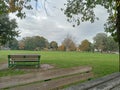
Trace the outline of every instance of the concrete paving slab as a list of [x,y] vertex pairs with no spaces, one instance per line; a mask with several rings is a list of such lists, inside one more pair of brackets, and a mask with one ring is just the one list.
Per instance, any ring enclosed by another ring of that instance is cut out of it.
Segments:
[[86,80],[93,77],[93,73],[89,72],[91,73],[76,74],[78,75],[69,76],[56,79],[44,82],[40,83],[42,82],[27,85],[23,86],[13,87],[15,88],[11,88],[8,90],[50,90],[55,89],[56,90],[57,89],[58,90],[60,87],[73,83],[83,80]]
[[[108,89],[112,88],[120,83],[120,72],[116,72],[118,73],[114,73],[110,75],[105,76],[101,78],[96,79],[91,81],[80,84],[74,85],[69,87],[65,89],[62,90],[90,90],[88,89],[92,90],[110,90]],[[99,89],[98,88],[99,86]],[[101,89],[100,88],[101,86]]]

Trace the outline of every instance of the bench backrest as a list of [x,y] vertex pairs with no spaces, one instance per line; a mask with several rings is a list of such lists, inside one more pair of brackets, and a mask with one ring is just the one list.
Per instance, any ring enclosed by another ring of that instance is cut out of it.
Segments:
[[25,60],[31,61],[29,60],[35,61],[39,61],[40,59],[40,55],[8,55],[8,58],[13,61],[17,61],[17,60],[19,61],[22,60],[20,61]]

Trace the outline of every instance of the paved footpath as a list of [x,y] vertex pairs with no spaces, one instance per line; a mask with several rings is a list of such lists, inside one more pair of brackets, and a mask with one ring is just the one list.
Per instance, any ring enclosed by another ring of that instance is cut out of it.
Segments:
[[120,90],[120,72],[116,72],[118,73],[114,73],[110,75],[105,76],[101,78],[96,79],[88,82],[76,85],[71,86],[65,89],[62,90]]
[[81,73],[91,71],[92,69],[91,67],[87,66],[82,66],[78,67],[69,68],[61,69],[57,69],[53,70],[55,69],[49,70],[48,70],[41,72],[35,72],[27,74],[15,76],[11,76],[1,77],[0,80],[0,89],[4,88],[18,85],[22,85],[34,82],[46,80],[60,77],[70,75]]
[[8,68],[8,64],[4,63],[6,64],[0,64],[0,70],[3,70]]
[[91,72],[87,73],[84,73],[70,76],[59,78],[47,81],[34,83],[26,85],[15,87],[8,89],[11,90],[55,90],[53,89],[57,90],[66,85],[67,85],[78,82],[82,80],[86,80],[92,77],[93,77],[93,73]]

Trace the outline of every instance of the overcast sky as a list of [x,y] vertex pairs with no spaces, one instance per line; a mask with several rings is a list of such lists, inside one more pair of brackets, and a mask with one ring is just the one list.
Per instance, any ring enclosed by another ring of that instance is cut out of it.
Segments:
[[[99,18],[99,20],[92,24],[90,22],[86,22],[79,25],[81,26],[73,28],[71,24],[66,21],[66,17],[60,9],[61,8],[63,7],[66,0],[47,0],[46,5],[47,13],[44,8],[44,4],[42,0],[42,2],[39,2],[39,4],[36,11],[36,9],[35,9],[28,11],[27,9],[26,13],[27,17],[26,18],[21,20],[22,19],[17,19],[17,22],[19,27],[20,33],[21,31],[19,39],[22,39],[24,37],[31,36],[35,36],[37,35],[45,37],[49,42],[54,41],[58,42],[58,44],[62,44],[61,43],[68,34],[71,35],[77,44],[80,44],[81,41],[85,39],[92,41],[93,38],[97,33],[104,32],[104,24],[106,21],[107,17],[107,13],[105,9],[99,6],[95,9],[96,14]],[[11,15],[11,17],[14,17],[14,15]],[[33,4],[34,5],[35,5],[34,1]]]

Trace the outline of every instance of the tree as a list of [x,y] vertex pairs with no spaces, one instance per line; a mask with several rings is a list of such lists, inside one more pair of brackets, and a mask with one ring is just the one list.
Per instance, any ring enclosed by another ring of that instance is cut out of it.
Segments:
[[9,43],[9,48],[13,50],[17,50],[18,48],[18,40],[15,39],[15,37],[12,41],[11,39]]
[[23,46],[25,50],[43,50],[44,48],[48,48],[49,43],[48,43],[47,39],[46,39],[43,37],[38,36],[35,36],[31,37],[26,37],[22,39],[20,45],[22,48],[23,50]]
[[15,19],[12,19],[10,20],[7,14],[4,14],[0,15],[0,45],[3,45],[12,39],[14,39],[15,36],[18,36],[19,32],[20,31],[16,31],[17,26],[18,27],[16,22]]
[[95,47],[94,43],[90,43],[90,51],[94,53],[95,49]]
[[76,46],[71,36],[70,35],[66,35],[68,36],[63,40],[62,45],[65,46],[67,52],[68,51],[75,51],[76,50]]
[[22,41],[21,39],[18,43],[18,47],[20,50],[24,50],[25,46],[23,39]]
[[91,48],[90,47],[91,43],[87,40],[83,40],[79,46],[79,49],[82,51],[90,51]]
[[50,48],[53,50],[57,50],[58,46],[57,42],[53,41],[51,41],[50,44]]
[[[21,17],[19,18],[24,18],[26,16],[24,11],[23,10],[24,8],[28,9],[32,9],[31,5],[30,4],[31,0],[0,0],[0,14],[5,14],[12,13],[16,12],[16,16]],[[38,0],[34,0],[36,1]]]
[[112,39],[114,38],[110,36],[108,37],[107,38],[107,51],[111,52],[114,51],[118,51],[118,43],[114,41],[116,40]]
[[94,8],[98,5],[100,5],[103,6],[106,10],[107,8],[107,10],[109,14],[109,18],[108,16],[107,23],[105,25],[105,29],[106,31],[111,33],[111,34],[114,38],[114,39],[120,43],[120,0],[67,0],[66,8],[64,10],[64,14],[68,17],[68,21],[70,22],[74,22],[76,23],[72,26],[75,26],[75,24],[80,25],[80,23],[86,21],[90,21],[92,23],[96,20],[94,19],[99,19],[95,16],[94,12]]
[[99,33],[93,38],[95,47],[97,50],[102,52],[107,50],[107,35],[104,33]]
[[103,52],[101,51],[107,52],[118,51],[118,43],[114,41],[116,40],[112,39],[114,38],[110,36],[108,38],[107,34],[103,33],[99,33],[93,38],[94,42],[94,45],[97,50]]
[[32,37],[24,37],[22,40],[24,44],[24,49],[27,50],[34,50],[36,47],[34,42],[35,42]]
[[23,8],[32,9],[31,5],[29,3],[32,1],[30,0],[0,0],[0,45],[4,45],[6,43],[10,40],[11,40],[16,36],[18,36],[19,32],[14,30],[16,29],[14,28],[17,28],[17,24],[15,20],[15,19],[10,20],[8,16],[10,12],[11,13],[14,13],[15,11],[16,16],[21,17],[19,18],[24,18],[25,16],[25,11],[24,13]]
[[[37,11],[38,0],[4,0],[0,0],[0,14],[7,13],[7,14],[10,13],[15,13],[17,17],[20,17],[21,19],[26,17],[26,14],[24,9],[30,10],[34,8],[33,7],[35,7],[34,4],[32,8],[32,5],[30,5],[34,3],[32,2],[35,1],[36,2],[36,9]],[[44,3],[43,6],[44,9],[47,15],[48,15],[46,3],[47,3],[47,0],[40,0],[41,2],[40,6],[42,3],[43,2]]]
[[60,45],[58,48],[59,51],[65,51],[66,49],[64,45]]
[[38,46],[40,50],[43,50],[44,48],[48,48],[49,44],[48,40],[45,38],[41,36],[34,36],[32,37],[34,42],[37,48]]

